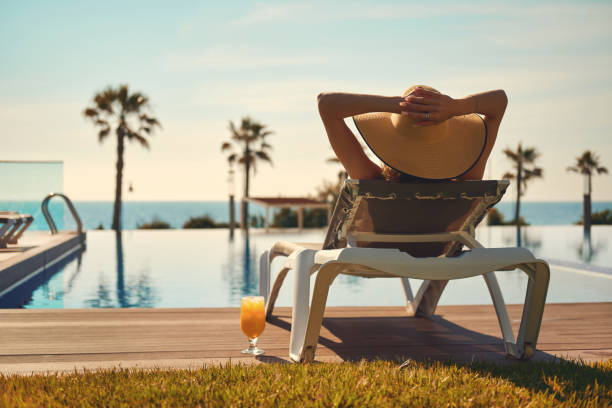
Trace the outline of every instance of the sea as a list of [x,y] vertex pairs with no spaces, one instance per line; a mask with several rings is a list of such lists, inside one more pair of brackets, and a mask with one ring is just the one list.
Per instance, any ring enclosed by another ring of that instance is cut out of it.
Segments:
[[[124,229],[137,229],[140,225],[155,220],[161,220],[167,222],[173,228],[182,228],[183,224],[191,217],[207,215],[219,223],[227,223],[229,219],[229,204],[225,201],[125,201],[122,208],[122,224]],[[521,214],[530,225],[572,225],[581,219],[582,211],[582,202],[521,202]],[[99,228],[109,229],[112,219],[113,201],[74,201],[74,205],[82,221],[84,228],[88,230]],[[47,230],[48,226],[42,213],[39,201],[0,201],[0,211],[11,210],[34,215],[35,222],[30,226],[30,230]],[[70,213],[63,203],[59,200],[50,202],[50,210],[59,229],[75,229],[76,225]],[[511,220],[514,215],[515,202],[500,202],[496,207],[503,215],[506,220]],[[251,216],[265,216],[265,208],[251,203],[248,208]],[[592,211],[600,211],[606,209],[612,210],[612,202],[592,202]],[[236,203],[236,218],[240,214],[239,203]]]

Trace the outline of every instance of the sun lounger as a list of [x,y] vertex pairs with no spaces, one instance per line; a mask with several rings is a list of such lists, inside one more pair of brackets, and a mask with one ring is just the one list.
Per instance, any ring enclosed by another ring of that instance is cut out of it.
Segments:
[[33,221],[33,217],[28,214],[23,214],[13,211],[0,211],[0,248],[6,248],[8,244],[17,244],[24,231],[28,228]]
[[[520,359],[530,358],[535,352],[549,281],[549,268],[546,262],[536,258],[525,248],[484,248],[474,237],[474,230],[490,208],[500,200],[508,186],[508,181],[473,181],[426,183],[393,183],[380,180],[348,180],[345,184],[334,210],[325,241],[322,245],[277,242],[260,256],[260,292],[266,299],[266,316],[272,315],[276,298],[286,275],[291,270],[295,270],[294,297],[290,342],[290,356],[293,360],[306,362],[314,359],[329,288],[337,275],[346,274],[367,277],[399,277],[403,283],[409,315],[426,316],[434,313],[441,295],[449,279],[458,279],[482,275],[488,285],[500,326],[507,354]],[[525,272],[529,279],[522,319],[516,341],[495,272],[519,269]],[[286,260],[270,289],[270,264],[276,256],[287,256]],[[414,295],[408,277],[425,280]],[[310,295],[311,275],[316,275],[311,302]]]

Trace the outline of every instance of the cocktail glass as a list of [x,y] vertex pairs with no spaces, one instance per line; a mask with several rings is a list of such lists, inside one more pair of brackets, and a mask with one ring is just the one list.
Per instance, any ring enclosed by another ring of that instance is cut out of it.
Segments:
[[264,298],[261,296],[247,296],[242,298],[241,307],[241,329],[248,338],[249,340],[249,348],[242,350],[243,354],[259,355],[264,353],[264,350],[257,347],[257,340],[264,330],[265,326],[265,307]]

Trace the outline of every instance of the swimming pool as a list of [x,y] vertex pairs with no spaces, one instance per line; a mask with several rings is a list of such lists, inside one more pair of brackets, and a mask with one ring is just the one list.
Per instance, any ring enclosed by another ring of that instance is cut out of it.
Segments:
[[[276,232],[268,234],[253,229],[248,236],[237,230],[234,240],[230,240],[227,229],[213,230],[125,230],[119,243],[113,231],[88,231],[86,250],[77,254],[0,300],[0,307],[53,308],[149,307],[238,307],[242,296],[258,294],[258,254],[276,240],[314,242],[323,240],[324,230],[307,230],[303,232]],[[593,227],[590,247],[583,244],[581,226],[541,226],[524,228],[522,234],[524,245],[551,262],[551,277],[548,302],[587,302],[612,301],[612,226]],[[327,305],[343,306],[368,305],[404,305],[404,295],[399,279],[367,279],[342,275],[333,283]],[[487,304],[491,302],[484,280],[478,277],[450,282],[439,304]],[[497,273],[507,303],[523,303],[527,278],[521,271]],[[477,237],[485,246],[514,246],[516,237],[515,227],[483,227],[478,228]],[[278,304],[287,306],[292,303],[292,280],[290,274],[279,296]],[[278,271],[281,260],[274,260],[273,272]],[[592,267],[584,267],[585,258]]]

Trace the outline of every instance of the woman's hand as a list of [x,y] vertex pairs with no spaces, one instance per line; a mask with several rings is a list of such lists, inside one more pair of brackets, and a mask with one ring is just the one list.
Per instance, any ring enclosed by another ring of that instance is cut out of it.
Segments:
[[413,92],[406,97],[399,104],[401,108],[401,114],[406,115],[415,121],[414,126],[426,126],[438,124],[454,116],[453,109],[454,103],[454,99],[446,95],[430,91],[423,88],[417,87]]

